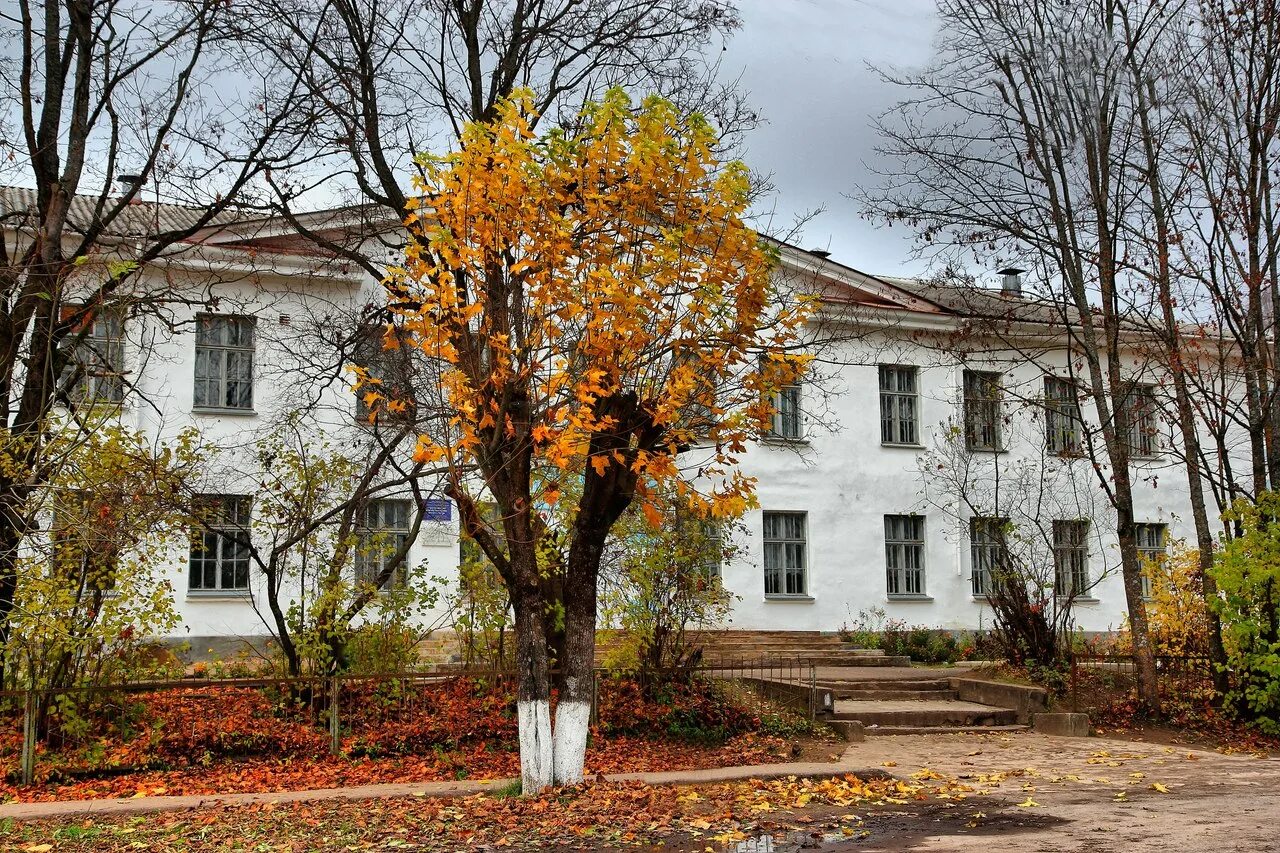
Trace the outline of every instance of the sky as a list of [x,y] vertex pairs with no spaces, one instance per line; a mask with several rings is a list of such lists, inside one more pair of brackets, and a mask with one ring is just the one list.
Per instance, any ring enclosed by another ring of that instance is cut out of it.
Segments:
[[802,247],[829,250],[834,260],[870,273],[907,274],[924,272],[925,261],[911,259],[912,242],[905,228],[886,229],[861,217],[858,204],[846,196],[864,183],[879,181],[866,165],[874,160],[876,137],[870,119],[893,104],[898,96],[868,65],[920,66],[929,60],[936,26],[933,0],[738,0],[743,26],[730,40],[723,55],[722,72],[726,77],[741,75],[741,85],[767,122],[748,135],[742,157],[755,172],[771,173],[777,191],[767,205],[775,210],[775,229],[789,227],[795,215],[821,206],[826,210],[803,228]]

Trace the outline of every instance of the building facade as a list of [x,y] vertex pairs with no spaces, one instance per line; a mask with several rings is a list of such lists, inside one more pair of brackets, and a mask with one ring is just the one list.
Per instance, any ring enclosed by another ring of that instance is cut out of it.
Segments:
[[[978,629],[991,623],[983,576],[993,548],[989,521],[1020,519],[1038,530],[1027,538],[1061,599],[1069,598],[1076,626],[1092,632],[1120,628],[1126,609],[1111,511],[1087,445],[1096,439],[1096,418],[1081,389],[1065,326],[1041,303],[1009,290],[982,292],[865,274],[817,254],[782,245],[779,275],[793,285],[817,288],[824,302],[812,328],[821,351],[814,377],[779,394],[773,431],[748,449],[741,467],[757,480],[758,506],[742,519],[738,556],[719,567],[722,583],[735,598],[730,628],[833,631],[871,618],[953,629]],[[116,363],[87,392],[121,403],[120,422],[164,441],[195,429],[215,454],[202,495],[216,510],[216,529],[194,531],[190,549],[177,547],[164,561],[182,621],[173,638],[258,637],[268,633],[261,579],[240,547],[261,508],[264,449],[290,429],[305,431],[303,446],[350,446],[357,457],[373,445],[343,358],[320,358],[306,340],[320,340],[334,317],[350,316],[383,297],[376,280],[308,249],[273,222],[259,221],[210,227],[187,251],[143,274],[181,280],[199,297],[169,308],[165,317],[102,318],[90,356]],[[1174,455],[1158,395],[1161,365],[1134,343],[1132,404],[1125,414],[1131,435],[1140,542],[1153,557],[1192,532],[1185,472]],[[441,494],[388,493],[370,505],[357,524],[361,532],[406,544],[413,571],[447,582],[458,573],[460,546],[455,508]],[[341,214],[331,212],[314,227],[342,229]],[[419,507],[424,521],[415,531],[409,519]]]

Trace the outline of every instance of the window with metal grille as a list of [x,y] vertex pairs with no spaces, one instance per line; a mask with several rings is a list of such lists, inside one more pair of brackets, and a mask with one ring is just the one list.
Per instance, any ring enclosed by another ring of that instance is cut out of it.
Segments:
[[1045,417],[1047,450],[1053,454],[1068,455],[1079,453],[1081,448],[1082,422],[1077,387],[1074,382],[1050,376],[1045,376]]
[[807,593],[807,549],[806,512],[763,512],[764,569],[765,595],[802,596]]
[[996,517],[975,517],[970,520],[971,569],[971,583],[972,593],[976,598],[994,594],[994,580],[1003,569],[1007,559],[1007,545],[1005,534],[1008,519]]
[[1141,584],[1142,596],[1146,599],[1152,598],[1152,573],[1162,571],[1168,558],[1167,545],[1167,525],[1160,523],[1139,523],[1134,526],[1138,554],[1142,564]]
[[1088,522],[1084,520],[1054,520],[1052,524],[1055,574],[1055,595],[1060,598],[1078,597],[1088,594],[1090,585],[1088,567],[1089,556],[1087,542]]
[[1001,449],[1001,419],[1000,415],[1001,373],[965,370],[963,374],[963,402],[966,446],[968,450],[992,451]]
[[378,585],[380,579],[386,579],[382,586],[393,586],[403,583],[404,576],[403,565],[392,568],[393,563],[406,546],[410,531],[411,501],[398,499],[371,500],[366,506],[356,530],[355,569],[357,582]]
[[220,591],[247,591],[249,587],[250,563],[250,518],[251,500],[248,496],[232,495],[205,495],[197,498],[197,511],[206,523],[195,531],[189,559],[189,589],[193,591],[215,592]]
[[83,336],[76,342],[69,371],[74,371],[77,377],[70,391],[71,398],[78,403],[104,402],[120,403],[124,396],[124,310],[103,308],[98,310],[93,318],[87,321]]
[[1130,456],[1139,458],[1159,456],[1159,416],[1154,387],[1150,385],[1135,384],[1126,388],[1117,406],[1118,421],[1122,439],[1127,446]]
[[196,340],[193,403],[196,408],[251,410],[253,405],[254,322],[252,317],[221,315],[199,315],[196,320]]
[[881,439],[883,444],[915,445],[919,443],[919,425],[918,368],[910,366],[880,365],[879,372],[881,423]]
[[916,515],[884,515],[887,585],[887,595],[892,596],[921,596],[925,594],[924,577],[924,517]]

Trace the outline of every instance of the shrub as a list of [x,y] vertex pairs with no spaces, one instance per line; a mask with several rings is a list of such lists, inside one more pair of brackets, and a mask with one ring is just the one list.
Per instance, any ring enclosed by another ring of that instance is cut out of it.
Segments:
[[1240,716],[1253,720],[1266,734],[1280,734],[1280,523],[1280,494],[1270,492],[1259,495],[1256,504],[1245,500],[1237,501],[1223,519],[1236,526],[1240,534],[1225,543],[1219,554],[1213,571],[1221,596],[1212,602],[1220,617],[1230,672],[1230,688],[1224,698],[1227,706]]
[[669,682],[647,688],[631,678],[610,678],[601,680],[599,691],[599,727],[602,732],[650,737],[671,737],[697,744],[722,744],[737,734],[758,729],[760,722],[752,713],[729,700],[711,683],[702,679]]

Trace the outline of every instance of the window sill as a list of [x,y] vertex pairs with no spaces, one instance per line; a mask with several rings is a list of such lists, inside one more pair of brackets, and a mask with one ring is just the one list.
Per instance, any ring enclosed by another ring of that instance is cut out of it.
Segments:
[[933,597],[926,594],[886,594],[887,600],[894,602],[902,601],[907,602],[930,602],[934,600]]
[[257,412],[252,409],[246,409],[226,407],[222,408],[216,407],[193,406],[191,410],[191,414],[206,415],[222,415],[243,416],[247,417],[256,416]]
[[1073,598],[1065,597],[1055,597],[1058,604],[1096,604],[1100,603],[1100,599],[1090,596],[1078,596]]
[[800,602],[812,602],[816,600],[814,597],[806,594],[797,595],[793,594],[765,594],[765,601]]
[[781,436],[767,435],[759,437],[759,443],[767,445],[780,446],[805,446],[810,443],[808,439],[803,437],[791,438]]
[[239,601],[248,602],[252,601],[252,595],[247,591],[221,590],[188,590],[185,600],[192,601]]
[[1010,452],[1007,448],[968,447],[966,447],[966,452],[975,453],[980,453],[997,455],[1006,454]]
[[901,449],[922,450],[926,449],[924,445],[920,444],[899,443],[883,442],[880,445],[885,448],[894,449]]
[[1164,458],[1162,454],[1143,455],[1131,454],[1130,457],[1130,461],[1136,464],[1157,462],[1161,462]]

